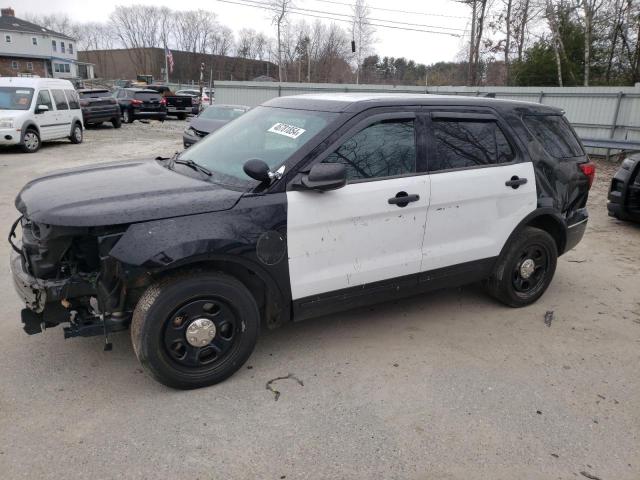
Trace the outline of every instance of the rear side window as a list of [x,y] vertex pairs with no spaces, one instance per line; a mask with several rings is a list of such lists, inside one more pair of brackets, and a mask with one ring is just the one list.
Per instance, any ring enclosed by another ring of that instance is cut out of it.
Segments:
[[429,170],[433,171],[481,166],[511,162],[515,157],[514,152],[502,131],[495,121],[464,120],[448,119],[434,119],[432,123],[436,144],[437,157],[429,159]]
[[78,96],[76,91],[72,90],[65,90],[65,91],[70,109],[80,109]]
[[348,181],[395,176],[415,172],[416,168],[416,156],[414,119],[394,119],[375,123],[358,132],[324,160],[323,163],[345,163]]
[[39,90],[36,106],[43,105],[48,106],[49,110],[53,110],[53,106],[52,102],[51,97],[48,90],[41,90],[40,92]]
[[560,115],[530,115],[523,118],[525,125],[541,144],[546,151],[555,158],[570,158],[584,155],[584,152],[565,118]]
[[67,110],[69,109],[65,95],[63,90],[52,90],[54,101],[56,105],[56,109],[59,110]]

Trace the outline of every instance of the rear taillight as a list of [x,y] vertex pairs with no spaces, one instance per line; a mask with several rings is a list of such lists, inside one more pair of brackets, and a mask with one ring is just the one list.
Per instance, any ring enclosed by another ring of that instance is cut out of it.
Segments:
[[117,104],[117,102],[115,98],[111,98],[109,99],[110,103],[115,104]]
[[160,103],[162,105],[166,105],[166,98],[161,98]]
[[85,107],[89,105],[89,102],[85,100],[80,100],[80,102],[79,102],[81,107]]
[[596,167],[594,163],[590,162],[585,163],[579,164],[579,168],[588,179],[588,183],[590,189],[592,185],[595,178]]
[[136,99],[132,99],[131,102],[132,105],[137,106],[142,105],[143,102],[140,100]]

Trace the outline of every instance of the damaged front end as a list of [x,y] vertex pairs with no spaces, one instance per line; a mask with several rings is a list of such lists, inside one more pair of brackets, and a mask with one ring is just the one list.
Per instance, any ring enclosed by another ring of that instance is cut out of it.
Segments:
[[[46,328],[68,323],[64,330],[65,337],[100,335],[127,328],[131,313],[126,311],[125,300],[126,289],[122,279],[121,264],[107,254],[127,228],[123,227],[65,227],[33,222],[23,215],[14,224],[10,233],[9,240],[13,249],[10,262],[15,289],[27,307],[20,312],[26,334],[40,333]],[[17,235],[19,228],[22,234],[20,243]]]

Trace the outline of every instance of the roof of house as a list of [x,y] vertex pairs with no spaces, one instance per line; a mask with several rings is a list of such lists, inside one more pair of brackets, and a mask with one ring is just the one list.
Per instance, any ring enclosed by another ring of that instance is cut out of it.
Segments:
[[66,35],[37,25],[10,15],[0,16],[0,30],[20,32],[23,33],[45,34],[71,40],[75,40],[75,39]]

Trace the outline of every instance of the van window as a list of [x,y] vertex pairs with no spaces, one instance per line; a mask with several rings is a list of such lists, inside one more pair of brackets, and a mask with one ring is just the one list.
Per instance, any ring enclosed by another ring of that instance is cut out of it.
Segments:
[[67,110],[69,109],[64,92],[63,90],[59,90],[55,89],[57,90],[52,90],[53,97],[56,105],[56,109],[59,110]]
[[564,116],[558,115],[528,115],[523,118],[525,124],[529,130],[538,140],[546,151],[555,158],[569,158],[585,155],[583,150]]
[[515,158],[514,153],[504,134],[495,121],[437,119],[432,122],[436,144],[437,158],[429,158],[429,170],[434,171],[461,168],[466,168],[503,163],[510,162]]
[[50,94],[48,90],[41,90],[38,94],[37,102],[36,104],[37,106],[42,105],[46,105],[49,109],[50,111],[53,110],[53,106]]
[[75,90],[65,90],[65,92],[70,109],[80,109],[78,96]]
[[16,87],[0,87],[0,110],[27,110],[30,108],[33,95],[34,89],[30,88]]

